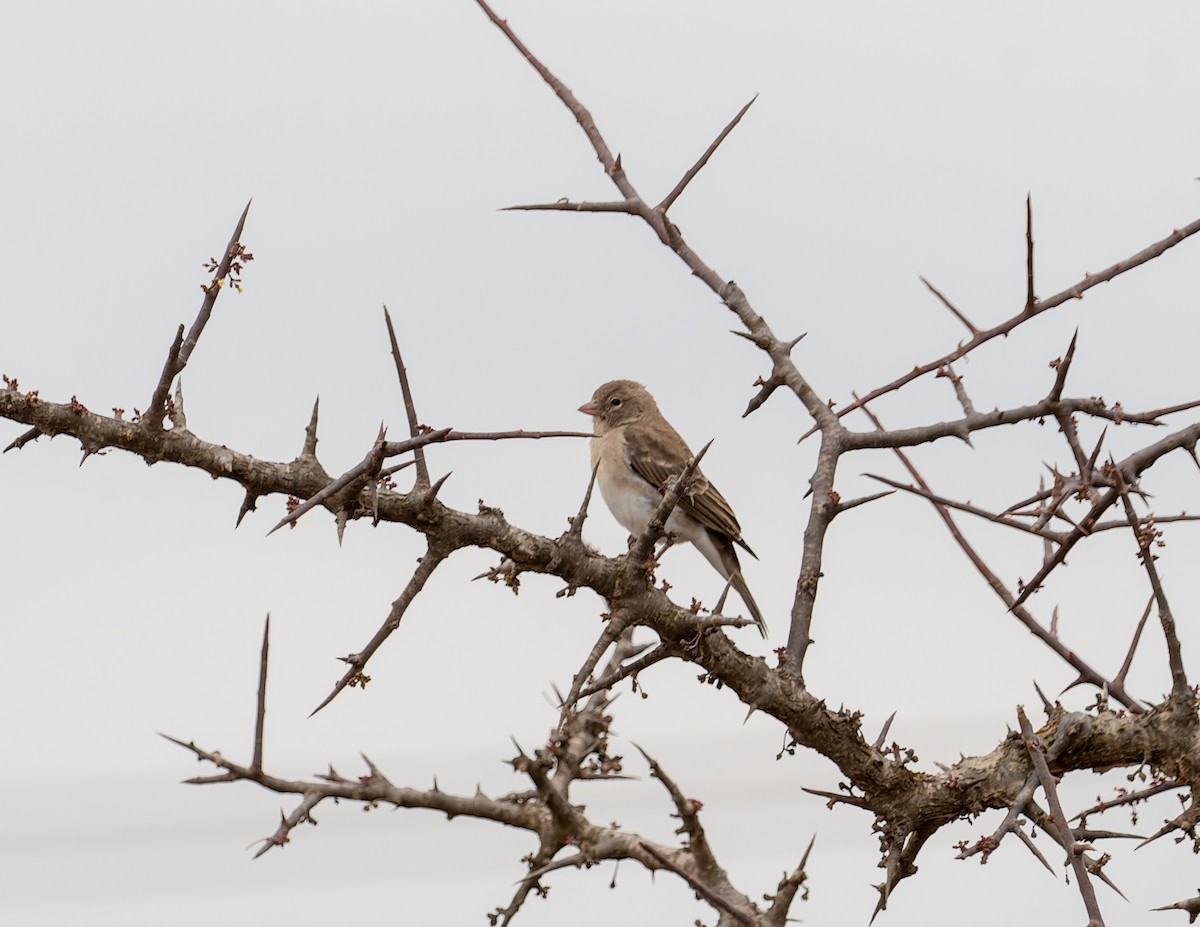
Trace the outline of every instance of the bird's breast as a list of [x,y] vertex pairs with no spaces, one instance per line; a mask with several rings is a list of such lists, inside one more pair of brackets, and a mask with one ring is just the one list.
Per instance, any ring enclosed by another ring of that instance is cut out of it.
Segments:
[[623,429],[615,429],[591,440],[592,465],[596,470],[596,483],[607,506],[614,517],[626,530],[635,535],[644,531],[662,497],[633,471],[628,459]]

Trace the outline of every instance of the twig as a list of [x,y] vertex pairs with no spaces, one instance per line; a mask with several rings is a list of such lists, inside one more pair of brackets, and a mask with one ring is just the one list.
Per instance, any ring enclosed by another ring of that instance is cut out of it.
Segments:
[[673,483],[665,491],[662,499],[644,530],[630,545],[628,556],[633,563],[641,565],[646,563],[654,545],[663,532],[671,514],[689,488],[689,483],[693,475],[697,470],[701,461],[713,443],[711,438],[686,464],[680,474],[676,475]]
[[[1026,610],[971,545],[962,533],[945,505],[932,501],[933,493],[924,479],[901,449],[893,448],[895,454],[932,503],[936,511],[959,547],[1016,618],[1079,673],[1080,679],[1107,691],[1135,714],[1143,711],[1139,703],[1118,684],[1105,678],[1082,659],[1076,650],[1066,646],[1056,634],[1052,634]],[[863,405],[862,410],[880,432],[884,429],[882,422],[871,409]]]
[[920,280],[941,303],[970,331],[972,335],[978,335],[980,331],[944,294],[927,279],[923,276],[920,276]]
[[580,541],[583,526],[586,520],[597,476],[599,465],[598,460],[592,469],[586,491],[576,516],[569,521],[568,537]]
[[705,165],[721,144],[738,124],[757,98],[756,94],[749,102],[745,104],[714,140],[700,158],[685,174],[665,198],[654,209],[664,215],[684,191],[688,185]]
[[701,896],[711,904],[729,914],[744,924],[753,924],[753,919],[750,915],[734,906],[699,879],[675,863],[660,851],[648,843],[643,843],[642,849],[662,866],[678,875]]
[[1026,241],[1027,245],[1027,296],[1025,308],[1025,313],[1032,314],[1036,305],[1036,300],[1034,282],[1034,248],[1031,194],[1027,194],[1026,208],[1027,216]]
[[[383,310],[392,354],[402,392],[403,400],[411,437],[416,438],[419,433],[418,420],[407,376],[406,368],[403,362],[391,317],[385,304]],[[417,447],[414,451],[414,458],[416,469],[416,485],[420,487],[429,487],[430,477],[424,454],[423,448]]]
[[1143,789],[1125,793],[1117,798],[1106,801],[1098,801],[1097,804],[1077,814],[1072,820],[1085,821],[1088,816],[1102,813],[1113,808],[1132,804],[1146,800],[1160,793],[1187,786],[1184,782],[1171,779]]
[[1118,683],[1123,685],[1131,666],[1133,658],[1145,625],[1156,597],[1152,592],[1137,625],[1125,658],[1119,671],[1115,678]]
[[1034,732],[1022,707],[1018,706],[1017,713],[1021,734],[1033,766],[1038,776],[1050,807],[1050,813],[1060,832],[1060,836],[1070,864],[1074,870],[1077,884],[1089,916],[1089,927],[1103,927],[1104,923],[1085,862],[1083,849],[1076,845],[1060,801],[1054,779],[1048,767],[1041,742]]
[[[787,915],[797,893],[807,880],[807,863],[815,844],[815,833],[811,838],[798,866],[782,880],[776,890],[771,906],[765,914],[765,922],[772,927],[782,927],[788,920]],[[808,897],[806,888],[804,897]]]
[[579,692],[578,698],[584,698],[608,690],[624,679],[637,674],[651,666],[673,655],[671,651],[661,643],[636,660],[621,667],[615,671],[608,673],[588,687]]
[[265,619],[260,659],[260,671],[257,698],[255,730],[252,758],[249,768],[252,774],[262,773],[263,767],[263,744],[265,725],[267,675],[268,668],[270,614]]
[[593,646],[580,669],[574,676],[567,697],[561,701],[561,721],[565,722],[577,701],[581,698],[584,685],[592,674],[606,651],[623,635],[630,625],[618,614],[614,613],[609,618],[602,632]]
[[393,602],[388,615],[373,637],[362,650],[339,659],[348,664],[348,669],[329,694],[311,713],[310,718],[323,709],[344,689],[351,684],[364,687],[370,679],[361,673],[369,660],[399,625],[408,608],[434,571],[449,556],[431,542],[415,571],[399,597]]
[[1055,403],[1061,399],[1067,376],[1075,353],[1078,336],[1078,328],[1076,328],[1065,356],[1052,365],[1056,367],[1056,379],[1047,397]]
[[894,391],[914,380],[961,358],[989,341],[1006,334],[1030,319],[1070,300],[1083,298],[1084,293],[1093,287],[1111,280],[1157,257],[1184,240],[1200,231],[1200,220],[1196,220],[1124,260],[1113,264],[1096,274],[1086,274],[1079,282],[1048,298],[1036,301],[1033,305],[992,328],[979,332],[967,342],[937,359],[917,366],[889,383],[870,391],[835,413],[839,418],[886,394]]
[[516,204],[500,208],[500,211],[556,211],[590,213],[619,213],[635,215],[639,215],[640,200],[632,199],[617,201],[572,201],[564,199],[550,203]]
[[166,401],[172,381],[186,366],[210,317],[217,298],[237,258],[250,259],[240,242],[252,200],[246,206],[241,214],[221,260],[215,269],[211,283],[204,288],[205,296],[197,316],[184,339],[182,325],[170,351],[146,412],[142,418],[143,426],[156,431],[161,427],[166,408]]
[[1172,680],[1172,697],[1191,705],[1192,698],[1182,659],[1182,648],[1177,634],[1175,621],[1155,565],[1155,557],[1152,549],[1158,538],[1151,520],[1145,527],[1134,510],[1123,475],[1114,462],[1113,468],[1126,515],[1138,546],[1138,555],[1145,569],[1155,598],[1167,648]]

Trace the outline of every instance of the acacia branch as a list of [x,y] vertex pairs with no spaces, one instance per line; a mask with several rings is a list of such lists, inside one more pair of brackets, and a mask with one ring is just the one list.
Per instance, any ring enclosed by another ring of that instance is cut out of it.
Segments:
[[[904,452],[898,448],[893,448],[894,453],[932,504],[958,546],[1018,620],[1079,673],[1080,679],[1108,692],[1120,701],[1132,712],[1142,712],[1141,704],[1127,692],[1119,682],[1107,679],[1083,660],[1075,649],[1066,646],[1058,636],[1047,629],[1023,607],[1024,598],[1031,592],[1032,585],[1026,586],[1021,595],[1014,596],[963,535],[946,506],[936,501],[936,496]],[[867,407],[863,405],[862,410],[879,430],[883,431],[882,421]],[[1068,546],[1066,542],[1059,546],[1056,556]],[[1048,573],[1052,567],[1046,566],[1041,572]]]
[[1058,826],[1060,839],[1076,876],[1077,884],[1089,916],[1089,927],[1104,927],[1104,923],[1084,859],[1082,850],[1076,845],[1060,801],[1054,779],[1047,764],[1042,743],[1034,733],[1022,707],[1018,707],[1017,712],[1021,735],[1050,806],[1053,819]]
[[1176,629],[1176,624],[1155,564],[1156,558],[1152,550],[1160,534],[1154,527],[1153,519],[1147,519],[1145,523],[1137,516],[1119,467],[1113,467],[1128,521],[1138,545],[1138,555],[1147,574],[1158,609],[1167,649],[1172,681],[1172,696],[1182,700],[1190,698],[1190,689],[1182,661],[1182,650]]
[[400,596],[393,602],[388,615],[367,645],[360,651],[338,658],[349,666],[325,699],[311,712],[310,717],[322,710],[348,686],[365,687],[371,678],[362,673],[368,661],[398,627],[405,614],[436,568],[445,560],[449,553],[430,543],[424,556],[420,558],[419,564]]
[[[407,370],[402,359],[390,313],[385,304],[383,310],[392,354],[401,388],[406,417],[409,425],[410,437],[414,439],[418,437],[419,431],[418,420],[407,375]],[[419,487],[429,487],[430,477],[422,446],[414,448],[414,459],[417,475],[416,480]]]
[[241,262],[252,260],[253,256],[245,252],[240,240],[251,203],[248,202],[238,221],[220,262],[215,264],[213,277],[209,285],[203,288],[205,296],[198,314],[185,338],[181,325],[142,421],[148,429],[157,430],[161,428],[163,418],[167,411],[166,404],[171,384],[186,366],[211,315],[218,296],[233,270],[235,278]]
[[656,211],[665,214],[684,191],[691,181],[708,162],[719,146],[738,124],[756,100],[757,94],[746,103],[726,126],[699,159],[684,175],[676,185],[655,208]]
[[1078,282],[1053,296],[1037,301],[1017,314],[993,327],[980,332],[954,350],[935,360],[914,367],[902,376],[855,399],[837,413],[839,418],[888,393],[893,392],[916,379],[941,368],[965,356],[991,340],[1009,333],[1023,323],[1072,299],[1082,299],[1085,292],[1093,287],[1111,280],[1158,257],[1174,246],[1200,231],[1200,218],[1179,229],[1122,261],[1113,264],[1096,274],[1087,274]]

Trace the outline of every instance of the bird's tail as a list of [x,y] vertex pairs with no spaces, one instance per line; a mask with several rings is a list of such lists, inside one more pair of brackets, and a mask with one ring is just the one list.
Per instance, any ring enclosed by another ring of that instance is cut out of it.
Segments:
[[758,627],[763,638],[767,638],[768,634],[767,626],[760,610],[751,594],[739,568],[737,568],[731,574],[730,581],[748,608]]
[[742,574],[740,564],[735,547],[728,539],[709,531],[701,539],[692,541],[705,557],[737,592],[750,612],[764,639],[768,636],[767,627],[761,611],[750,592]]

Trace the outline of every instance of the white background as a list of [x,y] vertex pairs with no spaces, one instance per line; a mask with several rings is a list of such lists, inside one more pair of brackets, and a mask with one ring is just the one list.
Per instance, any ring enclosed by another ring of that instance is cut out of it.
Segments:
[[[614,195],[573,119],[472,2],[8,4],[0,31],[0,269],[4,283],[0,369],[48,399],[130,411],[147,403],[176,326],[193,319],[206,273],[251,195],[245,294],[225,293],[184,377],[189,427],[203,437],[275,461],[298,454],[313,398],[321,395],[321,459],[336,474],[361,459],[382,419],[400,436],[405,425],[379,304],[391,306],[423,422],[474,430],[588,428],[575,409],[607,378],[641,379],[694,447],[715,436],[705,469],[733,504],[759,557],[746,571],[774,634],[739,633],[745,648],[765,654],[785,641],[814,445],[795,443],[809,423],[782,391],[754,417],[739,418],[767,364],[751,345],[726,333],[737,322],[642,225],[625,217],[503,213],[505,204]],[[497,558],[465,550],[442,567],[368,671],[374,681],[306,719],[387,612],[423,548],[411,531],[353,523],[340,549],[326,513],[266,540],[284,500],[268,499],[234,532],[238,487],[112,452],[79,468],[73,441],[44,439],[0,459],[0,567],[4,590],[0,681],[0,912],[17,925],[376,921],[471,925],[508,900],[534,842],[524,833],[430,814],[322,806],[288,846],[251,863],[246,845],[276,829],[280,799],[250,785],[183,787],[177,781],[204,771],[156,730],[249,759],[261,620],[274,619],[266,766],[279,775],[360,774],[363,750],[397,783],[496,794],[526,787],[505,765],[512,735],[531,750],[552,726],[551,684],[565,687],[600,629],[596,597],[555,598],[557,581],[526,576],[520,594],[469,580]],[[842,402],[952,348],[965,332],[916,279],[924,273],[983,328],[1015,313],[1024,301],[1024,195],[1033,192],[1041,296],[1055,292],[1159,239],[1200,213],[1194,4],[1114,4],[847,4],[501,0],[498,11],[589,108],[646,199],[659,199],[751,95],[759,101],[671,213],[697,252],[744,290],[781,337],[807,332],[794,357],[820,393]],[[1032,680],[1057,693],[1073,674],[1007,615],[923,503],[895,496],[841,517],[830,534],[807,677],[814,694],[863,712],[868,737],[897,709],[891,737],[917,751],[922,769],[994,748],[1022,703],[1040,720]],[[800,787],[836,789],[837,770],[813,755],[776,759],[783,731],[677,665],[645,674],[646,701],[626,692],[615,705],[617,746],[641,781],[578,787],[591,815],[669,842],[677,822],[628,741],[638,742],[706,806],[702,820],[737,885],[756,899],[794,866],[814,832],[810,899],[791,912],[808,924],[867,923],[882,873],[868,815],[826,807]],[[1196,397],[1197,243],[1192,242],[1038,320],[959,366],[979,409],[1040,399],[1076,325],[1082,334],[1067,392],[1149,409]],[[955,861],[953,844],[994,830],[995,814],[939,832],[879,923],[1084,923],[1079,895],[1009,840],[986,866]],[[471,511],[481,497],[524,528],[557,535],[578,505],[589,474],[582,440],[432,448],[434,476],[453,469],[442,499]],[[1102,672],[1115,673],[1148,593],[1127,533],[1113,533],[1078,552],[1033,603],[1043,620],[1060,603],[1062,635]],[[552,875],[550,899],[528,901],[524,924],[684,924],[717,918],[674,878],[609,865]],[[1072,466],[1054,427],[1025,426],[915,453],[936,489],[1000,508],[1032,492],[1048,465]],[[1123,841],[1107,871],[1131,900],[1097,889],[1109,925],[1144,923],[1146,909],[1195,894],[1195,857],[1169,839],[1136,852]],[[1196,666],[1195,530],[1174,526],[1161,558],[1190,668]],[[932,380],[877,405],[888,424],[917,424],[959,414],[947,383]],[[1036,571],[1041,544],[967,524],[1008,583]],[[1196,507],[1196,466],[1177,454],[1147,482],[1159,514]],[[662,569],[681,598],[716,599],[720,582],[693,550],[677,550]],[[1150,700],[1169,687],[1161,636],[1152,619],[1129,685]],[[883,453],[844,461],[837,485],[844,498],[874,490],[862,471],[901,472]],[[1125,778],[1072,776],[1063,791],[1075,811]],[[607,554],[623,551],[624,534],[598,505],[586,533]],[[1118,457],[1155,436],[1126,427],[1108,431]],[[1173,797],[1140,815],[1143,836],[1179,809]],[[1061,876],[1061,855],[1045,837],[1038,842]],[[1082,688],[1063,697],[1075,709],[1095,698]],[[1094,823],[1129,830],[1127,811]],[[0,422],[3,445],[25,429]]]

